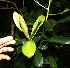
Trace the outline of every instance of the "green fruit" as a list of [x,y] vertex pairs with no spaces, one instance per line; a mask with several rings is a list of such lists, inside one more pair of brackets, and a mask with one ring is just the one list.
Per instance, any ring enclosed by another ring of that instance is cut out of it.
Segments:
[[36,50],[36,45],[34,41],[32,40],[28,40],[30,41],[25,42],[22,47],[22,50],[23,54],[29,58],[31,58],[34,54]]

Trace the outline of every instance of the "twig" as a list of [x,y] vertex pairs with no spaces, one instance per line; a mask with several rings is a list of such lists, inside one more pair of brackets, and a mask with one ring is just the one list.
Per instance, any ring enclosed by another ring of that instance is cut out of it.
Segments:
[[22,12],[17,8],[16,4],[11,1],[9,1],[3,0],[5,1],[1,1],[4,2],[13,4],[15,8],[19,11],[19,13],[23,16]]
[[51,2],[50,0],[49,0],[49,4],[47,9],[48,11],[47,12],[46,21],[47,21],[49,14],[49,10]]
[[47,8],[41,4],[36,0],[34,0],[38,5],[46,9],[47,10],[49,9]]

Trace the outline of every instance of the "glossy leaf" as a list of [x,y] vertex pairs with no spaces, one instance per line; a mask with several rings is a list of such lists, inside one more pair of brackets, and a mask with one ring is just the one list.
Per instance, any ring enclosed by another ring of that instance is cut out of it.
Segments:
[[43,59],[42,55],[38,49],[37,49],[35,53],[33,62],[35,66],[40,67],[41,67],[43,63]]
[[54,26],[57,24],[55,20],[51,19],[50,19],[43,25],[45,26],[45,30],[48,31],[53,31]]
[[28,41],[24,38],[20,40],[22,40],[21,44],[22,43],[23,44],[27,42]]
[[45,16],[41,15],[41,17],[40,15],[34,24],[32,30],[30,39],[32,39],[40,27],[43,23],[45,19]]
[[53,57],[49,57],[49,60],[48,61],[51,67],[52,68],[57,68],[57,65]]
[[17,27],[18,27],[20,31],[24,32],[25,36],[29,39],[28,28],[22,16],[16,12],[14,11],[13,15],[13,19]]
[[29,58],[31,58],[34,54],[36,50],[36,45],[34,41],[32,40],[28,40],[30,41],[25,42],[22,47],[22,50],[23,54]]
[[47,38],[47,41],[52,42],[63,44],[70,44],[70,37],[66,37],[58,36],[54,36],[50,38]]

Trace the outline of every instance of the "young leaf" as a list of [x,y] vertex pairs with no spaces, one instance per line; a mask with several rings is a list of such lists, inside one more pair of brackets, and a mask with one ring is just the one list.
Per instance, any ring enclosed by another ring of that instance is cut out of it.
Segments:
[[64,8],[66,9],[60,13],[57,14],[62,14],[68,12],[70,10],[68,8]]
[[20,18],[18,13],[14,11],[13,15],[13,19],[16,25],[19,29],[20,30],[21,30],[20,23],[20,19],[19,21]]
[[40,15],[34,24],[32,30],[30,39],[32,39],[40,27],[43,23],[45,19],[45,16],[41,15],[41,17]]
[[16,12],[14,11],[13,15],[13,19],[17,27],[18,27],[20,31],[24,32],[25,36],[29,39],[28,28],[22,16]]
[[36,45],[34,41],[32,40],[28,40],[30,41],[25,42],[22,47],[22,50],[23,54],[29,58],[31,58],[34,54],[36,50]]

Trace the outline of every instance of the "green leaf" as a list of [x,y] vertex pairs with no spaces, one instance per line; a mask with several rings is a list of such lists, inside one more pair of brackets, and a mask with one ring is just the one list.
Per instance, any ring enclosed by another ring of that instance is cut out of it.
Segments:
[[45,16],[41,15],[42,16],[39,16],[35,23],[34,23],[31,34],[30,39],[32,39],[40,27],[43,23],[45,19]]
[[22,44],[26,42],[27,40],[25,38],[21,39],[20,38],[18,39],[14,39],[16,40],[16,44],[14,45]]
[[22,44],[22,43],[21,39],[17,40],[19,39],[16,40],[15,38],[16,42],[16,44],[14,45]]
[[62,14],[68,12],[70,10],[68,8],[64,8],[66,9],[60,13],[57,14]]
[[28,41],[24,38],[20,40],[22,40],[21,44],[22,43],[23,44],[27,42]]
[[57,23],[66,23],[70,21],[70,16],[67,17],[59,20],[58,19]]
[[40,67],[41,67],[43,63],[43,59],[42,55],[38,49],[37,49],[35,53],[33,62],[35,66]]
[[45,50],[49,47],[48,46],[44,45],[39,45],[38,49],[39,48],[41,50]]
[[58,36],[54,36],[50,38],[47,38],[47,41],[52,42],[63,44],[70,44],[70,37],[66,37]]
[[51,67],[52,68],[57,68],[57,65],[53,57],[49,57],[49,61],[48,61]]
[[37,37],[33,37],[35,38],[33,39],[36,43],[37,42],[41,39],[41,36]]
[[22,47],[20,46],[18,47],[17,47],[13,53],[13,55],[17,55],[16,54],[18,55],[21,51],[22,53]]
[[27,13],[27,8],[26,7],[22,7],[24,8],[20,9],[22,12]]
[[46,31],[53,31],[54,26],[57,24],[55,20],[51,19],[50,19],[44,24]]
[[34,20],[30,14],[26,14],[25,16],[26,24],[29,25],[33,25],[35,21],[35,18]]
[[23,54],[29,58],[31,58],[34,54],[36,50],[36,45],[34,41],[32,40],[28,40],[30,41],[25,42],[22,47],[22,50]]
[[22,53],[22,47],[20,46],[16,48],[17,53],[18,55],[21,51]]
[[18,27],[20,31],[24,32],[25,36],[29,39],[28,28],[22,16],[16,12],[14,11],[13,15],[13,19],[17,27]]

